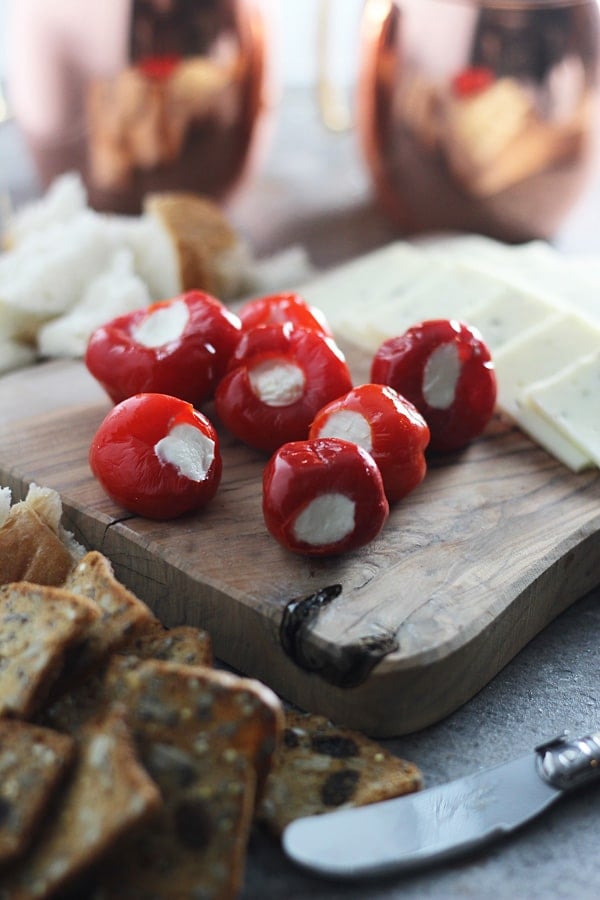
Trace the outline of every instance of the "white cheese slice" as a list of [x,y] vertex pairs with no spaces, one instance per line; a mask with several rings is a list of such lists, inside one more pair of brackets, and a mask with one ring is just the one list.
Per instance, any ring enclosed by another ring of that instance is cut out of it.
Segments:
[[498,283],[498,293],[469,311],[468,324],[478,329],[492,354],[528,329],[538,325],[557,313],[560,309],[546,297],[518,287]]
[[296,539],[314,546],[334,544],[353,532],[355,525],[355,502],[345,495],[334,491],[318,496],[305,507],[295,520],[293,530]]
[[531,385],[523,393],[529,404],[550,422],[594,461],[600,467],[600,349],[595,353],[589,354],[554,376]]
[[430,266],[412,285],[404,285],[402,289],[383,296],[374,294],[367,304],[360,308],[346,305],[337,317],[337,330],[345,336],[374,351],[383,340],[404,333],[409,327],[424,320],[440,318],[455,318],[470,323],[473,315],[483,304],[500,298],[504,288],[485,274],[473,273],[453,268],[441,262]]
[[299,291],[306,300],[323,311],[331,324],[330,314],[336,318],[343,309],[354,308],[369,313],[372,304],[379,304],[391,296],[395,297],[414,284],[426,272],[431,269],[431,263],[420,249],[402,241],[397,241],[334,268],[317,279],[300,287]]
[[498,382],[498,402],[506,411],[511,412],[516,408],[520,392],[535,382],[553,375],[575,362],[583,355],[594,352],[600,348],[600,329],[575,314],[555,313],[539,325],[524,331],[521,335],[497,350],[494,359]]
[[484,272],[498,281],[521,292],[533,294],[563,308],[577,313],[600,324],[600,305],[597,300],[600,290],[600,269],[593,259],[586,257],[566,257],[546,242],[534,241],[518,246],[507,245],[477,235],[456,239],[452,244],[444,243],[441,249],[431,251],[432,258],[444,261],[451,258],[455,263],[474,271]]
[[524,431],[575,472],[592,464],[592,459],[559,430],[556,425],[543,416],[525,400],[526,390],[536,382],[554,375],[573,363],[583,354],[592,352],[600,347],[600,330],[578,316],[558,313],[537,327],[528,330],[498,350],[494,357],[498,386],[498,405],[514,419]]

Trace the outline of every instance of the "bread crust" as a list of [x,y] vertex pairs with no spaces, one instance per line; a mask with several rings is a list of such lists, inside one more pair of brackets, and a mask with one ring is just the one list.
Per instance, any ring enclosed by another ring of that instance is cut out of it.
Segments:
[[52,530],[49,526],[45,524],[35,511],[24,504],[17,504],[12,507],[4,525],[0,530],[0,583],[4,584],[20,581],[27,581],[48,586],[57,586],[63,583],[73,564],[73,560],[66,546]]
[[207,198],[184,192],[166,192],[147,196],[143,211],[158,218],[171,238],[178,259],[181,291],[196,289],[203,290],[222,300],[230,298],[231,293],[238,293],[231,285],[243,280],[244,272],[233,272],[228,265],[228,258],[231,257],[231,268],[235,267],[237,251],[241,246],[240,238],[216,204]]

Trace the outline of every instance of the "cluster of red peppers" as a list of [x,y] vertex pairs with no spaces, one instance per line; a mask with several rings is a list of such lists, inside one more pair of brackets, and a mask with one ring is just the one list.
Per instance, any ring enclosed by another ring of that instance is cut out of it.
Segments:
[[490,354],[479,333],[466,325],[448,319],[423,322],[381,345],[372,361],[370,383],[354,386],[348,366],[322,313],[293,292],[249,300],[236,314],[205,292],[192,291],[120,317],[95,330],[88,345],[85,364],[116,404],[98,428],[89,452],[92,471],[110,497],[131,512],[150,518],[169,519],[204,507],[215,495],[223,472],[217,429],[198,407],[211,400],[218,420],[235,438],[269,455],[262,482],[263,515],[267,529],[289,551],[316,556],[339,554],[365,545],[381,533],[391,506],[419,485],[427,472],[426,451],[451,451],[465,446],[484,429],[494,410],[497,386]]

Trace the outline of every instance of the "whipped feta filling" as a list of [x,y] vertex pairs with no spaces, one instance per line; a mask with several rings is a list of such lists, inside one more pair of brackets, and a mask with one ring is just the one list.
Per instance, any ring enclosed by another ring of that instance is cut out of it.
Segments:
[[131,334],[134,340],[145,347],[154,348],[179,340],[187,328],[190,314],[187,304],[182,300],[178,300],[166,306],[161,307],[145,316],[139,324],[132,327]]
[[257,365],[249,370],[249,378],[251,387],[256,396],[265,404],[272,407],[283,407],[293,404],[302,397],[305,389],[306,379],[303,371],[299,366],[281,359],[273,359]]
[[334,437],[352,442],[359,445],[368,452],[372,452],[372,438],[371,427],[365,416],[358,412],[349,410],[341,410],[330,415],[319,432],[319,437]]
[[161,463],[174,465],[180,475],[196,482],[204,481],[215,457],[215,442],[191,424],[181,424],[173,427],[170,432],[155,445],[154,451]]
[[430,355],[424,369],[422,387],[424,399],[430,407],[438,409],[448,409],[454,401],[457,383],[461,372],[461,364],[456,345],[452,343],[445,343],[436,348]]
[[296,540],[315,546],[332,544],[336,543],[352,533],[355,527],[355,502],[343,494],[336,492],[322,494],[311,501],[296,518],[293,528],[293,535]]

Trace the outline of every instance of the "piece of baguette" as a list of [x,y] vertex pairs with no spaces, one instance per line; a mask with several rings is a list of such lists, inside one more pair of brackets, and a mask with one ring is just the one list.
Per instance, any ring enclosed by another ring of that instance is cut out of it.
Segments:
[[0,584],[21,581],[27,581],[42,585],[57,586],[62,584],[72,568],[86,551],[75,539],[73,535],[61,525],[62,503],[56,491],[31,484],[25,500],[10,505],[11,494],[9,488],[3,488],[0,506]]
[[172,243],[178,263],[179,290],[201,289],[224,301],[239,297],[250,283],[251,255],[248,247],[230,223],[218,205],[207,198],[184,192],[166,192],[148,195],[144,204],[144,214],[159,221]]

